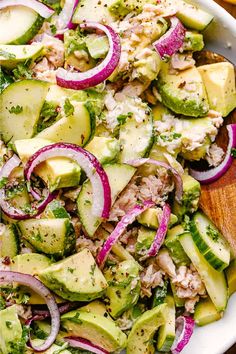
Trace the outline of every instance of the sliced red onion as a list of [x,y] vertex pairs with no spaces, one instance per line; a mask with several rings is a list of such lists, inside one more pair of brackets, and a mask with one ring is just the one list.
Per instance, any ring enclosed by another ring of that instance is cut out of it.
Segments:
[[163,210],[160,222],[155,236],[152,244],[150,248],[147,253],[147,256],[143,256],[145,257],[144,259],[148,257],[154,257],[156,256],[164,241],[166,234],[168,230],[168,226],[170,218],[171,212],[170,206],[166,203],[163,208]]
[[181,176],[178,171],[168,164],[164,162],[149,158],[141,158],[139,159],[131,160],[126,163],[135,167],[138,167],[146,163],[155,165],[161,167],[163,167],[170,171],[172,173],[175,180],[175,182],[176,192],[175,197],[178,203],[181,203],[181,201],[183,193],[183,184]]
[[4,271],[0,271],[0,283],[11,283],[15,282],[25,286],[29,287],[41,296],[45,301],[48,307],[51,317],[51,331],[48,337],[43,344],[39,346],[34,346],[30,341],[30,345],[35,352],[45,351],[53,344],[58,334],[60,326],[60,314],[54,297],[49,290],[45,287],[43,283],[31,275],[19,273],[20,272]]
[[35,11],[42,17],[46,19],[53,15],[54,11],[55,10],[53,10],[44,4],[36,0],[1,0],[0,3],[0,9],[3,9],[7,7],[14,6],[24,6],[30,8]]
[[[19,220],[29,219],[30,218],[35,217],[43,212],[49,202],[50,202],[56,197],[58,192],[49,193],[47,189],[47,193],[44,199],[40,202],[36,204],[32,204],[32,214],[26,213],[22,210],[12,206],[7,199],[6,194],[5,188],[4,187],[0,189],[0,206],[3,211],[6,215],[12,219]],[[8,178],[13,170],[21,164],[21,160],[14,154],[4,165],[0,171],[0,182],[4,178]],[[37,196],[36,200],[42,199],[41,198],[38,193],[35,192],[34,195]]]
[[59,68],[56,75],[57,83],[60,86],[73,89],[80,90],[95,86],[99,84],[108,78],[113,72],[117,66],[119,62],[120,58],[121,50],[120,40],[118,35],[111,27],[107,26],[94,22],[87,22],[80,25],[81,28],[87,29],[95,29],[104,32],[107,36],[109,43],[109,50],[107,55],[105,59],[98,65],[92,69],[85,72],[69,72],[62,68]]
[[137,204],[131,209],[122,218],[118,223],[113,231],[107,239],[103,245],[97,256],[97,261],[98,265],[102,267],[104,264],[108,255],[112,248],[115,243],[116,243],[127,227],[127,226],[131,224],[135,221],[136,217],[142,213],[147,209],[155,205],[155,203],[150,200],[146,200],[141,204]]
[[87,176],[90,180],[92,185],[93,191],[93,211],[94,215],[104,218],[108,218],[111,206],[111,192],[108,178],[103,168],[99,162],[96,157],[89,152],[78,146],[74,144],[66,143],[56,143],[54,144],[48,145],[40,149],[34,154],[30,158],[26,164],[24,172],[26,181],[29,181],[34,170],[39,164],[50,158],[55,157],[65,157],[73,160],[78,163],[85,172]]
[[[75,302],[68,302],[64,304],[58,306],[59,312],[61,315],[70,311],[70,310],[78,308],[80,305],[81,307],[81,303]],[[48,318],[50,317],[50,313],[48,310],[44,310],[35,308],[32,308],[33,317],[39,316],[37,317],[43,319]]]
[[186,30],[180,21],[177,17],[170,17],[171,25],[168,31],[156,41],[153,44],[153,45],[155,49],[159,54],[162,59],[172,56],[175,53],[181,48],[184,42],[184,41]]
[[58,34],[64,33],[64,30],[67,29],[74,29],[75,27],[75,23],[74,25],[71,21],[74,11],[77,6],[79,2],[79,0],[65,0],[65,2],[63,8],[58,17],[56,21],[57,33]]
[[92,353],[99,354],[109,354],[109,352],[104,349],[97,346],[93,344],[89,341],[85,339],[77,337],[65,337],[64,339],[71,347],[83,349],[88,351]]
[[194,328],[195,324],[194,320],[189,316],[179,316],[176,320],[176,337],[171,349],[172,354],[179,354],[184,348],[188,343],[193,333]]
[[234,159],[231,153],[232,148],[236,148],[236,124],[231,124],[226,126],[228,133],[229,140],[226,153],[224,158],[222,162],[216,167],[208,170],[203,171],[199,171],[194,169],[189,168],[191,169],[189,171],[190,175],[203,184],[207,184],[211,183],[215,181],[225,174],[233,162]]

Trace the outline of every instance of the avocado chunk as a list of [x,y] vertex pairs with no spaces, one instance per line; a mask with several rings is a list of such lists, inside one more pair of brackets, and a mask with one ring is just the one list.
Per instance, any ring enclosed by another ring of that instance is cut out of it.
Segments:
[[35,43],[34,45],[0,45],[0,64],[1,66],[11,70],[15,67],[21,62],[23,62],[29,59],[33,60],[40,56],[40,53],[41,55],[43,49],[43,45],[39,43]]
[[114,138],[103,137],[99,137],[95,136],[86,146],[85,149],[90,152],[98,159],[100,163],[105,164],[106,164],[115,160],[120,151],[120,145],[118,140]]
[[164,243],[165,245],[168,249],[170,253],[171,257],[177,266],[185,265],[186,266],[190,264],[190,260],[187,255],[184,251],[179,241],[179,236],[186,231],[183,229],[182,225],[178,225],[168,230],[166,238]]
[[109,300],[107,307],[108,311],[112,317],[116,318],[120,316],[123,312],[127,310],[136,304],[139,298],[140,290],[139,266],[136,262],[131,260],[127,260],[122,262],[117,265],[109,267],[109,268],[104,274],[106,279],[108,283],[108,287],[106,291],[106,295]]
[[[10,267],[11,271],[19,272],[25,274],[29,274],[37,277],[39,271],[50,266],[52,262],[49,258],[44,255],[43,255],[36,253],[30,253],[28,254],[22,254],[15,256],[12,260]],[[41,297],[35,292],[29,288],[24,286],[20,286],[18,291],[19,293],[19,297],[26,295],[29,296],[29,300],[28,300],[27,304],[45,304],[45,300]]]
[[202,78],[198,71],[196,67],[193,67],[185,70],[178,73],[178,75],[169,71],[169,64],[163,63],[158,82],[158,86],[159,92],[162,98],[163,104],[176,113],[192,117],[205,117],[209,110],[208,100]]
[[106,317],[106,318],[110,316],[109,315],[106,308],[105,304],[98,300],[94,300],[96,301],[93,301],[84,306],[80,307],[80,311],[81,310],[92,313],[93,314],[98,314],[98,315]]
[[69,336],[74,336],[83,338],[88,340],[92,342],[93,344],[98,346],[109,352],[113,352],[117,350],[125,348],[126,344],[126,336],[119,328],[116,324],[111,318],[107,318],[102,315],[90,312],[90,311],[80,309],[73,311],[69,312],[61,316],[61,322],[63,329],[67,332]]
[[[78,185],[80,180],[81,172],[80,166],[71,160],[67,158],[61,157],[56,157],[54,158],[50,158],[36,167],[34,173],[40,177],[49,187],[51,192],[52,190],[68,187],[73,187]],[[41,148],[48,145],[53,144],[53,141],[45,139],[37,138],[30,139],[16,140],[15,145],[17,152],[22,161],[25,162],[37,151]]]
[[184,214],[194,213],[198,208],[199,200],[201,192],[201,188],[200,183],[191,176],[186,174],[184,174],[183,176],[182,174],[183,188],[183,194],[182,198],[181,203],[174,201],[173,206],[173,211],[177,216],[180,220],[183,219]]
[[127,354],[142,354],[146,353],[154,354],[155,350],[153,343],[153,338],[155,333],[162,324],[163,326],[165,322],[166,310],[166,304],[162,304],[157,306],[152,309],[145,312],[139,317],[137,319],[134,324],[128,337],[127,348]]
[[221,113],[223,117],[227,116],[236,106],[236,97],[235,78],[235,74],[234,67],[231,63],[227,62],[220,62],[201,66],[197,68],[202,77],[204,83],[206,88],[209,104],[210,108],[217,111]]
[[157,76],[160,71],[162,64],[162,62],[160,57],[154,50],[151,55],[144,59],[141,59],[135,62],[134,63],[133,65],[136,70],[137,76],[138,77],[140,81],[153,81]]
[[[107,284],[106,280],[97,265],[91,253],[88,249],[85,249],[80,252],[56,263],[41,271],[39,275],[40,280],[50,289],[63,298],[72,301],[90,301],[104,295]],[[55,221],[61,220],[59,218]]]
[[203,326],[221,319],[223,314],[222,312],[218,312],[212,301],[211,301],[209,297],[205,298],[207,299],[201,299],[197,304],[195,308],[194,317],[195,323],[199,326]]
[[[145,211],[139,216],[137,218],[138,222],[144,226],[145,226],[152,229],[157,229],[159,225],[159,218],[161,217],[162,213],[162,209],[160,208],[150,208]],[[170,227],[176,223],[177,223],[178,219],[175,214],[171,214],[169,224]]]
[[70,254],[74,249],[75,245],[75,235],[74,230],[70,221],[68,218],[62,218],[60,219],[33,219],[23,220],[18,223],[19,231],[20,229],[21,239],[24,243],[29,244],[34,247],[38,251],[44,253],[48,255],[52,255],[57,258],[66,255]]
[[185,51],[193,51],[191,52],[201,51],[204,47],[203,35],[200,33],[193,31],[186,31],[184,42],[182,49]]
[[12,258],[17,255],[19,248],[19,239],[17,229],[15,225],[14,224],[10,225],[3,225],[2,223],[0,230],[0,243],[1,247],[0,248],[0,257],[4,258],[8,257]]
[[18,317],[17,311],[17,307],[16,305],[12,305],[12,306],[0,311],[0,349],[2,354],[8,354],[13,352],[15,346],[16,350],[17,343],[21,340],[22,336],[22,328],[21,323]]
[[171,288],[175,303],[176,307],[184,307],[185,303],[185,299],[184,298],[180,298],[177,294],[176,287],[174,283],[170,280],[170,284]]
[[91,34],[87,36],[86,35],[85,41],[87,48],[91,57],[95,59],[104,58],[108,52],[109,48],[109,44],[108,41],[107,36],[103,36],[95,34]]
[[228,268],[226,268],[226,274],[228,286],[229,292],[229,296],[231,296],[235,291],[236,293],[236,260],[234,259],[230,264]]
[[147,251],[151,246],[153,242],[154,238],[156,234],[156,231],[153,230],[145,227],[141,226],[138,232],[137,243],[136,241],[135,249],[136,253],[141,256],[146,254]]

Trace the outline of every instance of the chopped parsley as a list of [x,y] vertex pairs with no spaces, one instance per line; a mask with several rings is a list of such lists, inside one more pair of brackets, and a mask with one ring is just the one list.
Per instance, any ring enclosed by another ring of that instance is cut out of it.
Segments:
[[131,112],[126,113],[128,114],[120,114],[117,118],[117,122],[118,120],[119,125],[122,125],[126,122],[127,118],[132,117],[133,113]]
[[28,326],[23,325],[22,330],[22,336],[20,340],[18,341],[11,342],[9,343],[10,345],[11,350],[10,350],[9,354],[24,354],[25,352],[26,343],[27,343],[29,336],[29,330],[30,330]]
[[0,50],[0,56],[4,57],[6,59],[12,59],[16,58],[16,55],[12,53],[10,53],[6,51],[2,50]]
[[74,112],[74,106],[73,106],[68,98],[66,98],[63,108],[65,113],[66,117],[72,115]]
[[215,228],[210,225],[208,225],[206,229],[206,233],[208,237],[209,236],[213,241],[217,242],[220,236],[219,231],[215,229]]
[[92,264],[94,265],[91,265],[91,269],[89,273],[90,275],[94,276],[95,268],[96,270],[96,264]]
[[235,158],[236,158],[236,148],[232,148],[231,151],[231,156]]
[[51,126],[56,120],[58,116],[58,106],[52,103],[45,102],[43,105],[42,109],[41,109],[39,121],[37,125],[37,132],[40,132],[45,129]]
[[12,329],[12,321],[5,321],[6,326],[8,329]]
[[78,324],[82,324],[83,323],[81,319],[79,318],[80,314],[80,313],[77,312],[74,317],[71,317],[70,320],[71,321]]
[[32,71],[30,70],[31,60],[30,58],[23,63],[19,63],[16,67],[16,68],[12,70],[13,75],[16,80],[23,79],[31,79],[32,77]]
[[51,24],[50,27],[51,32],[54,36],[56,34],[57,30],[56,26],[53,24]]
[[2,177],[0,180],[0,188],[4,188],[2,187],[6,186],[7,182],[8,182],[8,178],[6,177]]
[[181,134],[177,133],[169,133],[171,134],[166,135],[168,134],[161,134],[159,137],[165,142],[171,142],[176,139],[181,138]]
[[68,267],[67,269],[72,275],[75,270],[75,268],[72,268]]
[[22,113],[23,109],[23,107],[19,105],[15,105],[17,106],[12,106],[8,111],[10,112],[8,113],[14,114],[18,114]]

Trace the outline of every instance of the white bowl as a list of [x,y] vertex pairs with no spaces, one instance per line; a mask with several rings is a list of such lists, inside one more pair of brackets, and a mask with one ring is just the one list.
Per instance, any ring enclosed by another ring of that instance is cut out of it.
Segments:
[[[236,342],[236,293],[229,300],[228,306],[223,318],[219,321],[213,323],[204,327],[196,327],[193,335],[189,343],[181,353],[182,354],[222,354]],[[190,2],[197,4],[202,8],[206,10],[215,16],[214,20],[205,31],[204,37],[207,41],[206,44],[207,48],[215,52],[224,56],[236,65],[236,20],[221,7],[212,0],[194,0]]]

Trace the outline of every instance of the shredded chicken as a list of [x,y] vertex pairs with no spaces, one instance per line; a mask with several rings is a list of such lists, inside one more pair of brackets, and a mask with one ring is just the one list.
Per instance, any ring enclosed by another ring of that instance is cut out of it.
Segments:
[[[179,267],[176,272],[176,275],[172,280],[175,285],[176,289],[177,296],[180,298],[183,298],[187,300],[186,305],[186,310],[190,312],[192,312],[195,310],[191,307],[194,306],[197,301],[199,301],[199,296],[203,296],[206,295],[206,290],[204,285],[198,273],[192,264],[191,263],[190,267],[182,266]],[[189,300],[194,300],[192,301],[187,301]]]
[[31,318],[32,317],[31,306],[25,306],[18,304],[14,306],[16,306],[17,313],[22,319],[26,320]]
[[206,157],[205,157],[210,166],[214,166],[215,167],[219,165],[222,161],[224,156],[224,152],[222,148],[221,148],[215,143],[213,143],[209,148],[207,152]]
[[150,264],[141,274],[140,279],[141,277],[141,297],[145,296],[150,297],[152,294],[151,290],[156,287],[160,285],[161,286],[163,286],[163,279],[164,273],[162,270],[158,269],[157,265],[153,264]]
[[56,73],[53,66],[48,60],[46,57],[42,57],[44,58],[39,62],[34,65],[32,69],[32,71],[35,77],[40,80],[48,81],[54,83],[56,83]]
[[170,176],[168,174],[165,169],[158,169],[158,176],[151,175],[147,177],[142,177],[140,180],[136,177],[134,177],[123,192],[114,204],[111,210],[109,218],[110,221],[117,221],[123,216],[127,213],[127,211],[134,207],[137,201],[143,201],[149,199],[153,200],[157,204],[162,205],[166,199],[168,194],[173,190],[174,186]]
[[175,53],[171,58],[171,67],[176,70],[185,70],[190,68],[194,66],[195,65],[195,61],[192,57],[192,53],[190,54],[183,54]]
[[81,235],[81,236],[77,238],[76,243],[76,250],[77,252],[81,251],[86,248],[90,250],[94,257],[96,257],[97,254],[100,247],[102,246],[103,242],[102,240],[97,240],[95,241],[85,237],[86,236]]
[[175,277],[176,275],[176,270],[175,265],[167,249],[162,249],[159,253],[156,258],[156,262],[163,272],[167,273],[170,277]]
[[63,66],[65,57],[65,50],[63,42],[57,38],[44,33],[44,34],[36,36],[34,39],[37,42],[41,42],[44,46],[45,56],[48,60],[53,66],[55,68],[57,68]]

